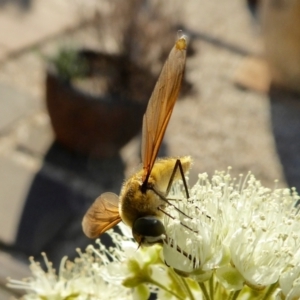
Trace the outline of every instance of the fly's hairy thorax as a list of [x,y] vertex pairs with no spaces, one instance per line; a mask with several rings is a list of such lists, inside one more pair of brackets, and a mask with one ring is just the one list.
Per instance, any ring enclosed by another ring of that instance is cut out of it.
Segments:
[[[166,205],[166,202],[158,195],[153,190],[153,189],[163,196],[167,196],[166,192],[177,158],[167,158],[163,159],[157,160],[154,165],[147,183],[146,190],[142,192],[142,189],[144,170],[139,171],[126,181],[123,186],[120,195],[120,205],[119,210],[122,220],[132,228],[134,221],[141,217],[148,216],[150,215],[160,217],[162,213],[158,208]],[[191,166],[191,158],[187,155],[186,157],[179,157],[185,174]],[[181,175],[178,169],[174,177],[174,181],[181,179]]]

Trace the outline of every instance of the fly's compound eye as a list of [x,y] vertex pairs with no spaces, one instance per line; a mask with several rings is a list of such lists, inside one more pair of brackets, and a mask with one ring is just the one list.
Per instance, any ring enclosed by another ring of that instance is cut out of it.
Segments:
[[149,245],[161,242],[162,238],[161,236],[166,233],[165,232],[165,228],[163,224],[160,220],[155,217],[151,216],[145,216],[147,217],[142,217],[136,220],[133,225],[132,229],[133,235],[139,244]]

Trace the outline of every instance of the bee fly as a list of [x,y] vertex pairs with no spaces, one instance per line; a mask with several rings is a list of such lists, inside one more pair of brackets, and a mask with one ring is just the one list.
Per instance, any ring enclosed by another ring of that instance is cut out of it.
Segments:
[[187,190],[187,186],[184,179],[184,174],[189,170],[191,163],[191,158],[187,156],[176,158],[157,159],[158,151],[161,144],[177,98],[180,90],[185,67],[187,42],[184,35],[177,40],[166,61],[154,89],[148,104],[146,112],[143,119],[142,140],[142,144],[141,149],[143,168],[135,174],[124,183],[119,197],[113,193],[107,192],[99,196],[85,214],[82,224],[84,233],[91,238],[95,238],[122,221],[132,228],[133,235],[135,239],[139,244],[150,244],[161,241],[161,236],[165,231],[164,227],[160,219],[164,211],[165,205],[172,205],[166,197],[167,197],[173,182],[182,178],[184,182],[187,198],[189,197]]

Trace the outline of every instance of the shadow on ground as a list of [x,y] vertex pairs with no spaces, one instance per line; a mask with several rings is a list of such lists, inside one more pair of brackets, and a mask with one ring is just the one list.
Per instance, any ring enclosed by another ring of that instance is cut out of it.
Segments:
[[19,8],[25,11],[30,9],[32,4],[32,0],[0,0],[0,7],[9,4],[13,4]]
[[287,182],[290,187],[296,187],[297,191],[300,192],[300,95],[274,86],[272,86],[269,94],[270,102],[271,116],[272,128],[277,151],[280,159],[285,177]]
[[[39,172],[35,176],[28,193],[19,225],[16,241],[14,246],[19,252],[28,256],[34,256],[38,258],[41,252],[46,252],[49,259],[57,267],[62,257],[66,255],[71,259],[76,256],[76,248],[84,249],[89,244],[94,241],[86,238],[82,232],[81,223],[83,216],[90,204],[102,193],[106,191],[114,192],[118,194],[124,177],[124,165],[120,156],[101,160],[93,159],[89,157],[70,152],[55,142],[50,148],[45,157],[43,165]],[[109,245],[110,241],[108,236],[103,235],[102,239],[105,244]]]

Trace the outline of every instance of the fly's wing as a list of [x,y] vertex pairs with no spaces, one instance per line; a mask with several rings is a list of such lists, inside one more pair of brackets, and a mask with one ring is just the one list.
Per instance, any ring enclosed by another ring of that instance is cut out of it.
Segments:
[[170,118],[171,116],[174,105],[179,93],[184,72],[186,57],[186,48],[187,44],[185,35],[177,40],[175,45],[172,49],[167,60],[164,65],[149,101],[146,112],[143,119],[143,130],[142,147],[141,151],[144,171],[143,183],[147,182],[156,158]]
[[83,231],[87,237],[91,238],[95,238],[107,231],[109,229],[113,227],[121,221],[121,218],[119,214],[119,197],[113,193],[108,192],[100,195],[88,210],[85,215],[83,219],[82,224]]

